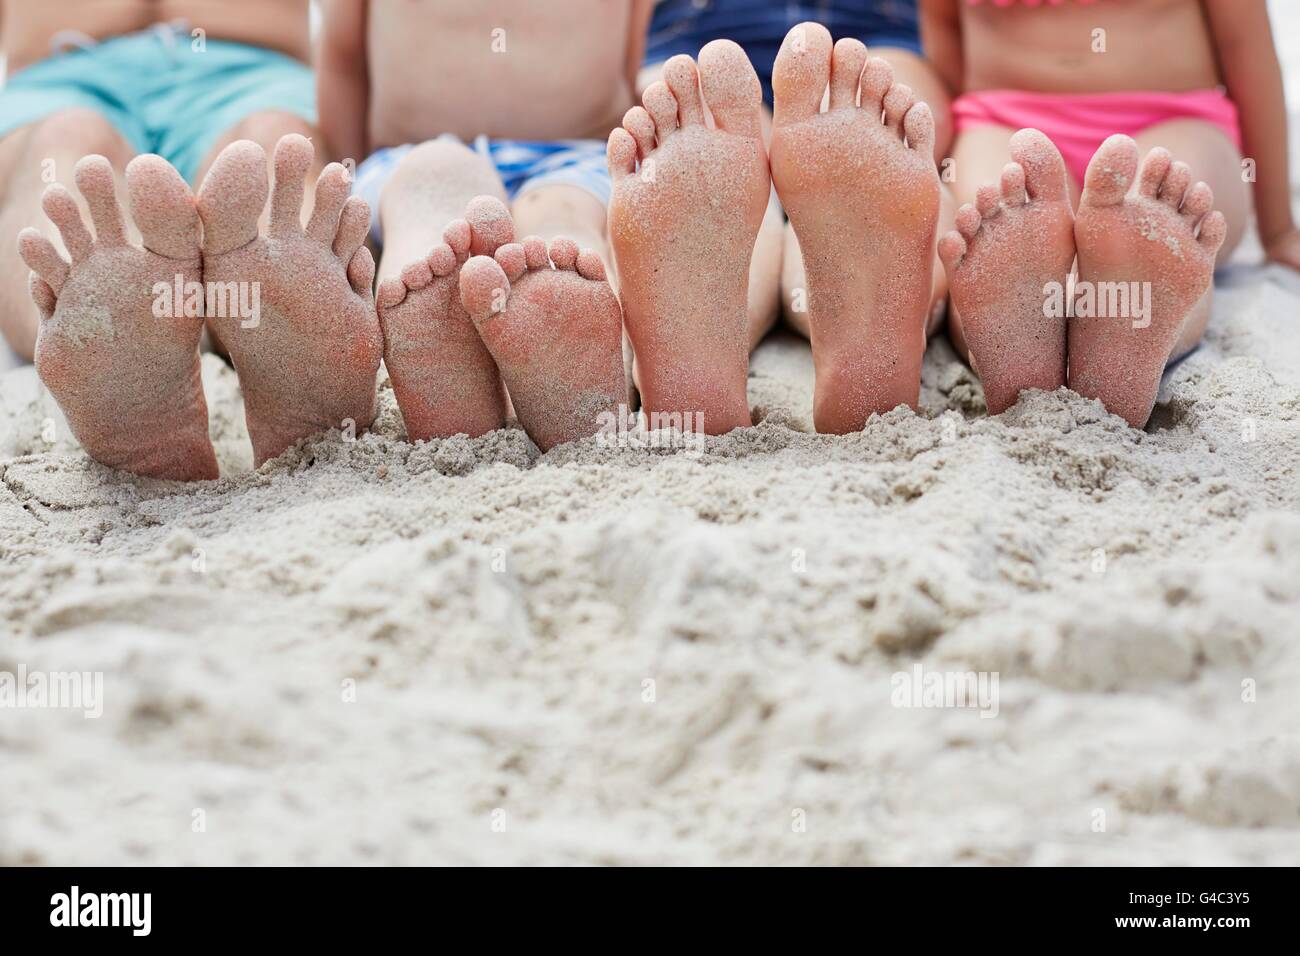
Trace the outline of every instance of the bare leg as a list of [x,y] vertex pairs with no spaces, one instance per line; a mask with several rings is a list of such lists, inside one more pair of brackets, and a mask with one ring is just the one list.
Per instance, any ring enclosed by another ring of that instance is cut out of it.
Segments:
[[[43,189],[55,181],[70,187],[75,163],[87,154],[101,154],[111,161],[119,189],[124,189],[123,171],[135,150],[98,112],[80,109],[59,112],[13,132],[0,141],[0,238],[0,247],[0,331],[17,354],[27,361],[33,359],[39,316],[28,290],[28,268],[21,262],[14,239],[22,228],[35,227],[53,242],[61,255],[68,255],[60,237],[40,208]],[[83,214],[89,213],[83,197],[74,192]],[[128,239],[134,242],[137,237],[132,226],[128,228]]]

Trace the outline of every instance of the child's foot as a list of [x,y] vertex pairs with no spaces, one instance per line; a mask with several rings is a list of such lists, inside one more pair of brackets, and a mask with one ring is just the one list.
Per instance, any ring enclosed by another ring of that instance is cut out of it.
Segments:
[[380,323],[383,329],[385,362],[410,441],[425,440],[464,433],[474,438],[500,427],[506,418],[505,398],[498,369],[461,303],[458,283],[461,269],[471,254],[491,256],[500,246],[513,241],[513,223],[506,207],[496,198],[481,195],[470,202],[464,219],[448,224],[442,241],[423,259],[406,266],[398,277],[389,278],[380,284],[377,296]]
[[[1138,147],[1130,137],[1117,135],[1107,139],[1089,164],[1075,227],[1081,297],[1092,294],[1093,308],[1085,298],[1076,298],[1076,315],[1069,320],[1069,387],[1085,397],[1100,399],[1107,409],[1137,428],[1144,427],[1154,405],[1162,374],[1188,315],[1211,285],[1215,256],[1227,234],[1223,214],[1211,210],[1214,195],[1205,183],[1191,184],[1191,172],[1185,163],[1173,163],[1167,150],[1152,149],[1142,166],[1137,192],[1128,193],[1138,173]],[[1084,311],[1108,313],[1105,317],[1084,317]],[[1109,309],[1116,302],[1129,304],[1127,308]]]
[[[953,305],[961,317],[961,327],[973,365],[982,379],[989,414],[998,414],[1015,403],[1023,389],[1055,390],[1066,383],[1066,285],[1075,257],[1074,222],[1063,159],[1051,141],[1040,131],[1026,128],[1012,137],[1010,151],[1013,161],[1004,168],[1000,185],[989,184],[979,189],[976,206],[965,205],[957,215],[957,229],[940,240],[939,251],[948,274]],[[1061,308],[1055,317],[1045,316],[1048,284],[1055,282]]]
[[300,219],[305,176],[313,160],[313,147],[305,137],[290,134],[277,143],[269,235],[258,235],[258,219],[268,198],[267,165],[263,149],[249,140],[233,143],[220,153],[199,190],[198,207],[204,226],[203,271],[209,293],[224,288],[226,300],[237,299],[240,307],[209,310],[208,321],[229,354],[240,380],[249,432],[258,466],[307,436],[333,428],[359,431],[371,424],[376,408],[376,377],[383,348],[371,288],[375,265],[363,245],[369,222],[366,202],[348,196],[348,178],[344,167],[333,163],[320,174],[312,216],[304,231]]
[[600,257],[566,239],[553,239],[548,250],[542,239],[530,236],[520,244],[510,244],[497,249],[495,259],[482,256],[471,259],[460,272],[460,297],[505,379],[518,420],[541,450],[594,434],[628,401],[622,356],[620,303],[609,286]]
[[[637,382],[646,413],[702,413],[705,432],[718,435],[751,424],[746,388],[748,363],[747,290],[750,258],[771,191],[760,123],[761,86],[747,57],[737,44],[719,39],[701,49],[699,67],[687,56],[672,57],[664,68],[665,81],[652,84],[643,96],[644,108],[634,107],[610,136],[608,156],[615,187],[608,215],[625,319],[635,355]],[[705,126],[701,86],[717,128]]]
[[[879,58],[868,59],[866,48],[857,40],[843,39],[832,48],[830,33],[818,23],[804,23],[789,31],[774,66],[775,115],[770,155],[773,180],[799,240],[807,277],[807,303],[816,376],[814,423],[818,431],[840,433],[860,430],[870,415],[918,402],[926,322],[931,300],[934,235],[938,216],[940,187],[933,161],[934,121],[926,104],[916,102],[910,88],[893,82],[891,66]],[[829,112],[818,112],[829,81]]]
[[60,232],[71,257],[71,267],[36,229],[25,229],[19,236],[20,255],[33,270],[31,289],[42,318],[34,358],[39,376],[55,397],[79,442],[90,456],[103,464],[149,477],[182,480],[214,479],[219,472],[208,434],[207,410],[200,379],[199,342],[203,327],[202,315],[185,316],[184,297],[175,301],[176,286],[200,279],[199,225],[193,195],[179,174],[160,157],[149,155],[135,158],[125,172],[131,213],[142,236],[143,250],[128,244],[109,162],[101,156],[87,156],[76,165],[74,180],[88,204],[95,233],[93,241],[71,194],[57,184],[47,188],[42,205]]

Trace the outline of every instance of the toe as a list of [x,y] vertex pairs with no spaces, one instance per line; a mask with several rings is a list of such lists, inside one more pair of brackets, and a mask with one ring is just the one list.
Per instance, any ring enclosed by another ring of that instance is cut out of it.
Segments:
[[1227,234],[1227,227],[1226,220],[1223,214],[1217,210],[1211,212],[1205,217],[1201,227],[1199,238],[1200,243],[1210,255],[1216,255],[1222,246]]
[[1028,201],[1025,170],[1016,162],[1006,164],[1002,172],[1000,182],[1001,200],[1009,206],[1018,206],[1023,205]]
[[103,245],[123,245],[126,241],[124,223],[121,209],[117,199],[113,172],[109,161],[102,156],[92,155],[79,160],[74,169],[74,177],[78,188],[88,205],[97,243]]
[[407,295],[407,290],[400,277],[390,277],[379,284],[376,294],[377,305],[381,313],[401,303]]
[[675,97],[664,82],[656,81],[647,88],[643,95],[643,104],[655,124],[657,141],[660,145],[667,140],[678,127],[678,106]]
[[829,31],[819,23],[805,22],[792,28],[786,36],[775,60],[772,77],[774,97],[774,123],[779,126],[801,121],[818,113],[829,81],[832,41]]
[[373,258],[369,250],[363,245],[354,254],[349,262],[347,270],[347,276],[353,291],[369,303],[373,301],[373,285],[375,274],[375,266]]
[[872,113],[879,119],[884,112],[883,99],[894,83],[893,67],[881,57],[871,57],[865,64],[861,79],[860,107]]
[[762,88],[752,64],[740,46],[729,40],[713,40],[700,51],[699,62],[700,81],[705,101],[718,127],[728,132],[743,136],[756,137],[761,135]]
[[197,208],[203,227],[203,250],[205,255],[218,255],[243,246],[257,237],[259,219],[265,206],[269,190],[266,156],[263,149],[255,143],[245,140],[232,143],[221,152],[205,177],[198,194]]
[[1031,199],[1047,201],[1066,201],[1069,197],[1068,177],[1063,157],[1054,143],[1038,129],[1021,129],[1010,140],[1010,154],[1013,160],[1020,165],[1024,172],[1026,192]]
[[417,291],[426,287],[433,280],[433,271],[426,258],[416,260],[403,267],[400,273],[401,280],[408,291]]
[[579,254],[576,260],[576,270],[582,277],[592,281],[606,281],[606,273],[603,262],[597,253],[589,249],[583,249]]
[[70,255],[74,266],[84,260],[90,253],[93,241],[82,217],[81,211],[71,193],[59,183],[48,186],[42,198],[42,207],[47,216],[57,228]]
[[570,239],[562,237],[551,239],[549,250],[549,258],[557,269],[570,271],[574,269],[579,250],[577,244]]
[[1214,199],[1212,190],[1205,182],[1198,182],[1187,190],[1181,210],[1190,225],[1194,226],[1211,211]]
[[502,267],[493,259],[485,256],[476,256],[468,261],[461,269],[459,282],[462,305],[477,326],[493,315],[503,310],[508,299],[510,285]]
[[829,109],[854,109],[858,102],[859,81],[867,59],[867,48],[861,41],[851,38],[842,38],[834,44],[831,61]]
[[457,262],[457,257],[450,247],[445,243],[439,243],[433,247],[426,259],[434,276],[442,277],[451,274],[455,269]]
[[271,236],[290,237],[302,235],[303,228],[301,218],[306,176],[313,162],[314,150],[309,140],[300,134],[290,134],[281,138],[275,147],[273,163],[274,168],[269,229]]
[[142,155],[134,158],[126,168],[127,196],[132,217],[141,235],[143,248],[167,258],[191,261],[199,258],[201,230],[193,194],[187,183],[170,163],[155,155]]
[[1172,163],[1161,187],[1158,197],[1162,202],[1176,210],[1181,208],[1185,195],[1192,182],[1192,176],[1190,166],[1184,162],[1177,161]]
[[1088,165],[1080,204],[1095,206],[1113,206],[1123,202],[1136,175],[1138,164],[1138,146],[1131,137],[1117,133],[1105,140]]
[[449,223],[445,228],[443,234],[443,240],[451,249],[459,261],[463,261],[469,254],[471,239],[471,229],[469,223],[463,219],[457,219]]
[[1139,175],[1138,194],[1145,197],[1154,199],[1158,197],[1162,185],[1169,172],[1172,165],[1172,159],[1170,153],[1165,148],[1157,147],[1150,151],[1141,165]]
[[635,106],[628,110],[623,119],[623,128],[631,135],[635,142],[637,151],[637,158],[643,160],[654,149],[655,135],[655,124],[644,107]]
[[987,183],[977,188],[975,206],[981,218],[985,219],[995,217],[1001,210],[1002,195],[999,184]]
[[69,263],[63,258],[50,240],[36,229],[29,227],[23,229],[19,234],[17,243],[20,256],[29,268],[51,287],[56,296],[62,290],[70,271]]
[[903,125],[905,138],[909,147],[920,152],[924,155],[930,155],[934,152],[935,136],[935,126],[933,116],[928,104],[918,101],[904,114]]
[[903,136],[902,127],[902,117],[915,105],[915,97],[912,90],[905,84],[895,83],[885,95],[883,102],[885,123],[887,127],[898,132],[899,136]]
[[47,321],[52,317],[57,304],[57,298],[52,288],[33,271],[29,275],[29,292],[43,321]]
[[470,200],[466,208],[465,219],[469,224],[471,234],[470,251],[471,255],[491,255],[501,246],[514,241],[514,224],[509,211],[501,200],[493,196],[481,195]]
[[352,185],[350,175],[346,167],[337,163],[331,163],[321,172],[316,184],[313,208],[305,233],[308,237],[323,244],[330,244],[337,232],[341,211],[350,194]]
[[638,145],[632,134],[623,128],[615,128],[610,134],[607,144],[607,165],[612,180],[617,181],[635,173],[638,151]]
[[524,237],[522,244],[524,248],[527,268],[532,271],[550,267],[550,261],[545,241],[537,236]]
[[677,102],[679,122],[681,126],[701,125],[705,122],[699,84],[699,72],[694,60],[687,55],[679,54],[670,58],[665,65],[663,71],[664,81]]
[[951,275],[958,267],[967,250],[967,243],[960,233],[954,230],[943,236],[938,243],[938,250],[940,258],[945,268]]
[[348,263],[357,250],[364,242],[369,231],[370,221],[370,212],[368,204],[361,197],[353,196],[346,201],[340,215],[337,233],[333,245],[333,251],[342,263]]
[[969,241],[973,239],[978,232],[982,224],[982,219],[977,208],[967,203],[960,208],[955,218],[956,229],[965,240]]
[[509,243],[498,248],[495,252],[494,259],[501,267],[508,280],[513,283],[522,277],[528,270],[527,258],[523,245],[519,243]]

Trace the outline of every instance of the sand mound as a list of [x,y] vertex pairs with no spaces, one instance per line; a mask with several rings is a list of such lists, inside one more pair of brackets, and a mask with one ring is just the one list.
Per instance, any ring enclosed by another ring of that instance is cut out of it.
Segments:
[[[0,376],[0,672],[103,671],[102,717],[71,710],[10,709],[0,722],[0,863],[655,862],[1292,863],[1300,852],[1300,374],[1299,291],[1279,272],[1240,271],[1223,291],[1207,347],[1170,375],[1152,428],[1139,434],[1072,392],[1030,394],[999,420],[983,417],[980,387],[941,341],[927,355],[922,416],[895,410],[847,439],[810,434],[811,365],[806,344],[777,338],[756,354],[750,390],[760,425],[687,451],[574,444],[541,456],[518,429],[413,447],[387,392],[377,431],[352,443],[333,433],[252,472],[235,377],[214,357],[204,361],[223,480],[191,487],[130,479],[82,456],[30,368]],[[895,707],[910,678],[997,672],[997,696],[980,707]]]

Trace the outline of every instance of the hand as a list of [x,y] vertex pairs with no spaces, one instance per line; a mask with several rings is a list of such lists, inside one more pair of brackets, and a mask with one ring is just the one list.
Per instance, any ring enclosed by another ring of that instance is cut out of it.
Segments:
[[1283,264],[1300,271],[1300,229],[1294,227],[1288,231],[1282,233],[1267,244],[1266,251],[1266,257],[1268,261]]

